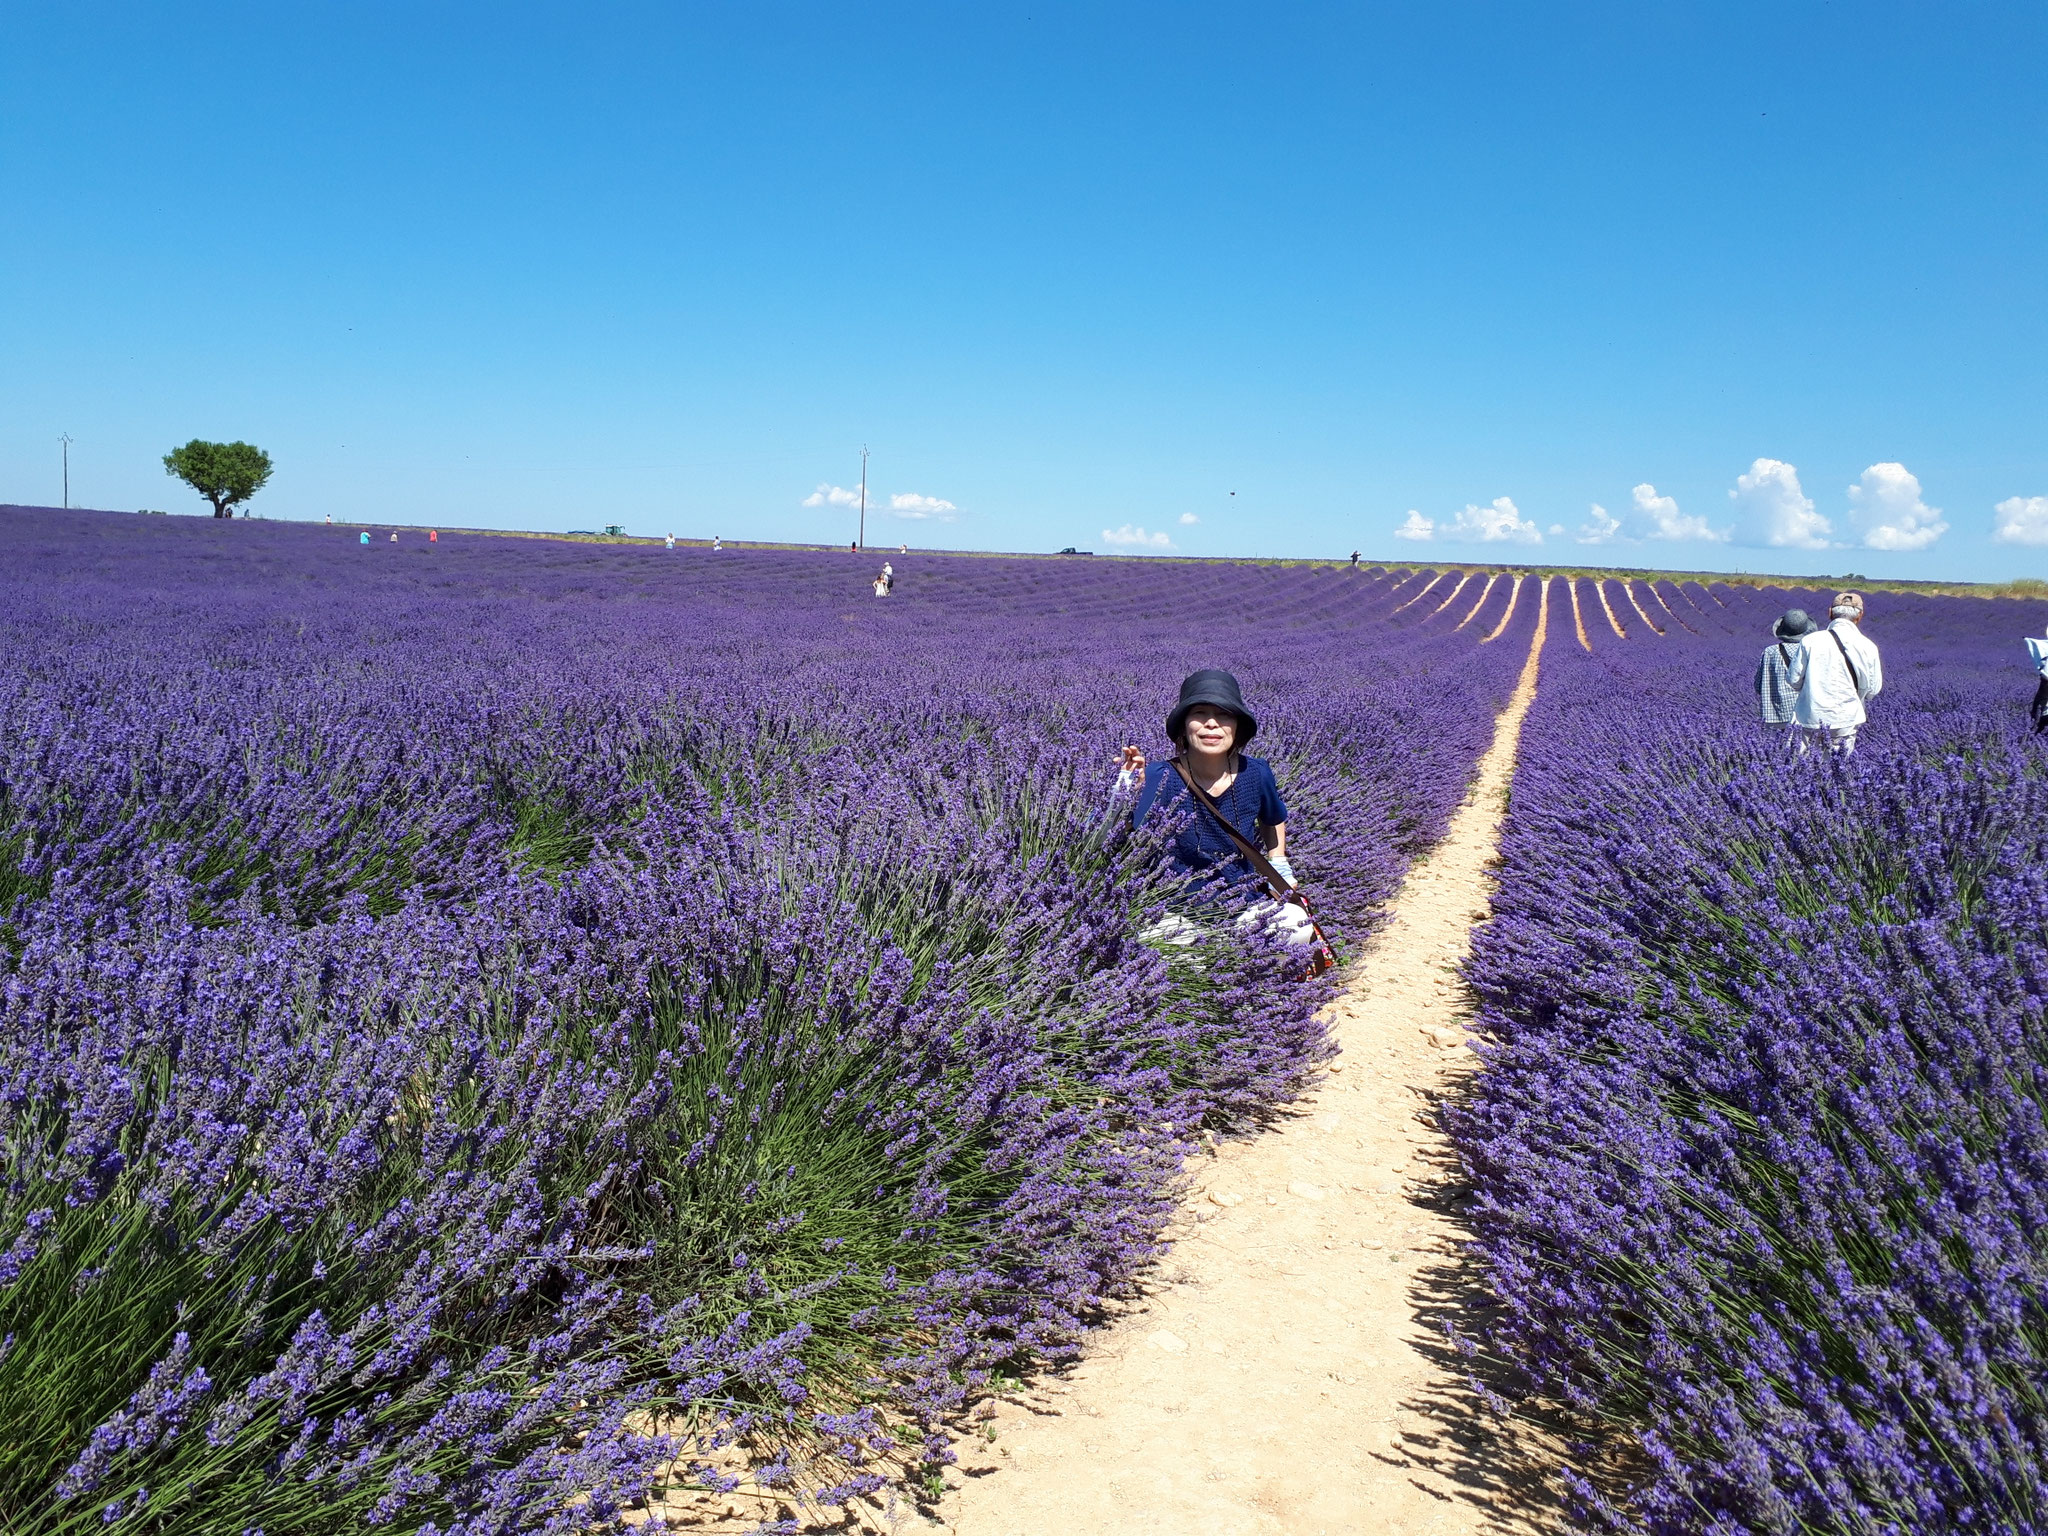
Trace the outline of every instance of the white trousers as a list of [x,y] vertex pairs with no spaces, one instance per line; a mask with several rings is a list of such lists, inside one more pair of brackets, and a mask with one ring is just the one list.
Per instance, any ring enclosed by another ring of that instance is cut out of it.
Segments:
[[[1240,929],[1270,924],[1271,930],[1292,948],[1313,944],[1315,936],[1313,920],[1299,905],[1263,897],[1236,915],[1233,921]],[[1169,913],[1142,931],[1139,938],[1147,942],[1185,946],[1193,944],[1202,931],[1195,922],[1180,914]]]
[[1802,756],[1816,747],[1823,746],[1832,754],[1846,756],[1853,754],[1859,727],[1852,725],[1840,727],[1821,726],[1817,727],[1795,726],[1799,751]]

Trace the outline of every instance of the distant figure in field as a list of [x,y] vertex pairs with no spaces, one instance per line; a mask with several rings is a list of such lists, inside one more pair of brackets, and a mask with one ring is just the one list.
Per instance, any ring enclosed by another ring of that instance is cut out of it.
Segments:
[[877,598],[885,598],[889,595],[888,584],[885,578],[879,575],[875,579],[873,585],[873,595]]
[[389,542],[398,542],[399,538],[398,533],[394,530],[389,537]]
[[1773,625],[1774,644],[1764,650],[1757,666],[1754,685],[1760,703],[1762,722],[1768,725],[1789,727],[1794,723],[1796,702],[1805,673],[1806,653],[1799,641],[1818,627],[1803,609],[1791,609]]
[[893,591],[894,573],[892,564],[886,561],[880,573],[880,578],[886,592]]
[[1355,550],[1351,553],[1350,560],[1351,567],[1356,568],[1360,565],[1361,551]]
[[325,525],[332,526],[332,519],[331,514],[327,514],[324,519]]
[[360,533],[360,544],[368,546],[371,542],[371,537],[367,530]]
[[665,536],[665,546],[667,550],[672,551],[675,547],[675,539],[674,534],[670,533]]
[[899,553],[907,554],[907,541],[906,541],[899,545]]
[[714,536],[712,543],[712,548],[714,552],[718,552],[722,551],[722,542],[719,536]]
[[429,535],[429,543],[438,543],[438,530],[430,530]]
[[2048,731],[2048,639],[2028,637],[2025,642],[2031,663],[2041,676],[2029,710],[2035,732]]
[[1795,723],[1802,731],[1802,750],[1823,740],[1831,752],[1846,757],[1854,752],[1858,729],[1867,719],[1865,704],[1882,690],[1882,667],[1877,646],[1860,631],[1865,602],[1858,592],[1838,592],[1831,606],[1829,627],[1802,637],[1805,667],[1795,706]]
[[848,548],[850,553],[858,553],[858,545],[857,541],[850,541]]

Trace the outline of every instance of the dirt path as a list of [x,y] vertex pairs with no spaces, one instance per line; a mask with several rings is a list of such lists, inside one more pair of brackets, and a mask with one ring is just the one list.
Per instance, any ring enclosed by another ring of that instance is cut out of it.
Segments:
[[[1455,1229],[1442,1196],[1451,1155],[1424,1115],[1470,1066],[1456,969],[1487,906],[1488,874],[1523,716],[1534,693],[1545,624],[1539,620],[1535,643],[1471,794],[1441,844],[1411,872],[1356,981],[1335,1007],[1341,1060],[1286,1126],[1221,1151],[1201,1169],[1159,1286],[1117,1321],[1069,1375],[990,1406],[989,1440],[964,1449],[938,1516],[958,1536],[1237,1536],[1241,1534],[1542,1532],[1550,1516],[1539,1465],[1474,1408],[1439,1328],[1479,1296],[1450,1249]],[[933,1528],[913,1517],[901,1530]]]
[[1591,583],[1612,631],[1617,638],[1625,640],[1629,638],[1627,633],[1617,617],[1606,592],[1604,579],[1593,579]]

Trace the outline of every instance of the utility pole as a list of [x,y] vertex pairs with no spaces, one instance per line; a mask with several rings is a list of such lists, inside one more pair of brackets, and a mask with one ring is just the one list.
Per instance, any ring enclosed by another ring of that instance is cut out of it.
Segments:
[[857,542],[864,549],[865,490],[869,449],[864,445],[862,449],[862,461],[863,465],[859,493],[859,528]]
[[68,448],[72,441],[68,433],[60,434],[60,442],[62,446],[63,464],[63,507],[68,510]]

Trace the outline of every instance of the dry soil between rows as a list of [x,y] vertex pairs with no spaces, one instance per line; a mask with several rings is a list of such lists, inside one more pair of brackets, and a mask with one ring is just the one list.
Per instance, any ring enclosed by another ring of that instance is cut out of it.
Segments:
[[[1488,906],[1489,876],[1521,725],[1535,690],[1542,625],[1517,688],[1448,836],[1410,874],[1332,1019],[1342,1058],[1284,1126],[1205,1158],[1156,1285],[1097,1339],[1082,1365],[993,1406],[989,1438],[964,1447],[937,1516],[958,1536],[1133,1536],[1137,1534],[1542,1532],[1554,1524],[1542,1450],[1528,1426],[1502,1426],[1478,1408],[1442,1329],[1485,1299],[1456,1250],[1454,1161],[1429,1112],[1474,1064],[1464,1040],[1465,994],[1457,969]],[[903,1529],[933,1529],[913,1515]]]

